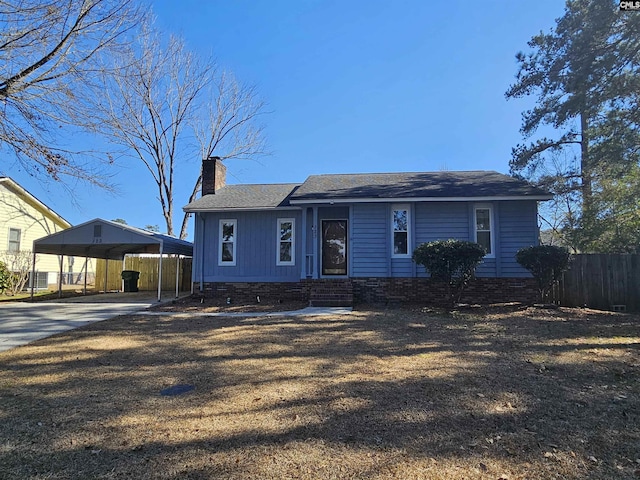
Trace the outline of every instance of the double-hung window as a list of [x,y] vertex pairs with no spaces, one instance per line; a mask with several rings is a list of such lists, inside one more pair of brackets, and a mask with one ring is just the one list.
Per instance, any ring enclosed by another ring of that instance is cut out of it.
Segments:
[[236,258],[237,224],[237,220],[233,219],[224,219],[219,221],[219,245],[218,264],[221,266],[236,266]]
[[494,257],[493,238],[493,214],[491,206],[487,205],[478,205],[474,208],[475,232],[475,241],[485,249],[486,256],[490,257]]
[[410,228],[411,222],[409,205],[393,205],[392,208],[391,222],[392,236],[392,257],[408,257],[411,255],[410,244]]
[[19,229],[13,228],[9,228],[9,233],[8,252],[20,252],[21,230]]
[[288,266],[295,265],[295,219],[291,218],[279,218],[277,224],[278,228],[277,233],[277,251],[276,264],[280,266]]

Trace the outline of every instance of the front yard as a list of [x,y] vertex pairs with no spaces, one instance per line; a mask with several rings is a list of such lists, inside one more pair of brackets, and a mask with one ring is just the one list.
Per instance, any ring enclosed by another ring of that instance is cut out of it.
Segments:
[[[571,479],[638,478],[640,474],[640,316],[581,310],[504,309],[447,315],[418,309],[362,310],[347,316],[228,318],[190,316],[122,316],[0,354],[0,479],[156,478],[161,479],[215,478],[260,479],[314,478],[407,479]],[[177,384],[195,387],[182,395],[162,396],[160,392]]]

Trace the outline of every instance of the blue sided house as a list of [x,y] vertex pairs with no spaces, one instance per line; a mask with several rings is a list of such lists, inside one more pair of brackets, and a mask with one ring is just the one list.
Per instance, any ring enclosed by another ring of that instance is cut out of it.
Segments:
[[468,302],[530,301],[535,299],[535,286],[529,273],[516,262],[515,254],[520,248],[538,244],[537,203],[551,198],[550,194],[518,179],[492,171],[482,171],[312,175],[303,184],[226,185],[226,168],[217,157],[203,160],[202,197],[183,207],[195,216],[193,275],[194,289],[206,296],[230,298],[234,301],[252,301],[258,296],[272,300],[307,300],[313,305],[345,305],[353,301],[386,302],[393,300],[437,303],[443,294],[442,285],[430,280],[423,267],[411,261],[412,252],[421,243],[447,238],[475,241],[484,246],[487,253],[463,299]]

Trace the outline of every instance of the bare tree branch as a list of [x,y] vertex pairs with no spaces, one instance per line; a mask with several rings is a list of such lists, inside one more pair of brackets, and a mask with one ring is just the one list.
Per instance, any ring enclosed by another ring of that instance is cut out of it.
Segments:
[[[214,90],[210,96],[215,100],[208,104],[204,115],[196,117],[194,127],[203,158],[217,156],[223,159],[249,159],[268,154],[263,126],[257,123],[260,116],[267,114],[265,102],[259,98],[255,87],[241,84],[236,81],[232,75],[223,72],[215,81]],[[195,201],[202,185],[202,176],[200,171],[189,198],[189,202]],[[180,233],[180,238],[187,238],[188,217],[186,213],[183,218]]]
[[166,41],[147,23],[142,29],[137,45],[120,58],[119,75],[105,75],[104,82],[107,86],[102,99],[95,104],[95,130],[106,135],[112,142],[125,148],[129,155],[143,163],[155,182],[158,201],[161,207],[168,235],[173,235],[174,181],[175,166],[189,149],[192,142],[186,129],[198,110],[205,87],[213,81],[215,70],[214,62],[203,62],[186,48],[182,39],[172,36]]
[[81,122],[82,114],[94,93],[92,88],[98,73],[112,69],[111,61],[130,40],[129,34],[137,25],[142,11],[130,0],[0,0],[0,77],[0,149],[12,151],[15,157],[24,168],[35,175],[60,180],[78,179],[100,186],[109,186],[109,179],[104,170],[112,161],[105,155],[87,159],[84,152],[68,148],[64,142],[64,132],[76,132],[84,126]]

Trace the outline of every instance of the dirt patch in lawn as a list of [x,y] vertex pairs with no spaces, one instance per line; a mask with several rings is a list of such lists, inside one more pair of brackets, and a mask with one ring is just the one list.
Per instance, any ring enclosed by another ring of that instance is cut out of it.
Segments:
[[[205,478],[260,479],[310,478],[410,479],[571,479],[638,478],[640,471],[640,320],[639,316],[567,309],[475,310],[446,315],[414,308],[387,310],[362,309],[345,316],[228,318],[128,315],[69,332],[0,354],[0,479],[127,478],[187,479]],[[181,395],[160,395],[183,390]]]

